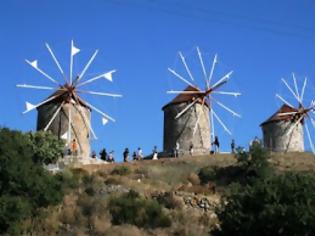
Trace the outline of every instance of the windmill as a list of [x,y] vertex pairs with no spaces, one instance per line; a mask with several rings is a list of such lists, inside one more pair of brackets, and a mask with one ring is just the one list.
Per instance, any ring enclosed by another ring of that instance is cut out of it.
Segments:
[[[176,78],[188,86],[184,91],[180,90],[171,90],[166,92],[169,94],[176,94],[175,99],[163,107],[164,115],[164,150],[168,152],[173,148],[177,141],[185,153],[192,145],[196,151],[200,153],[209,153],[211,140],[214,140],[215,134],[214,120],[216,120],[226,133],[233,134],[214,109],[214,106],[218,106],[233,116],[241,118],[241,115],[231,109],[220,101],[219,96],[230,96],[237,97],[242,95],[238,92],[227,91],[221,90],[231,77],[233,71],[230,71],[214,82],[214,73],[218,60],[218,55],[215,56],[210,67],[209,73],[207,73],[203,55],[198,47],[196,47],[197,56],[202,71],[201,75],[203,78],[199,79],[195,78],[189,65],[182,52],[178,53],[180,59],[187,75],[186,77],[175,71],[174,69],[168,68],[168,71]],[[200,80],[204,82],[200,85],[200,81]]]
[[292,73],[292,78],[293,88],[283,77],[281,80],[289,92],[290,96],[285,97],[276,93],[276,97],[285,104],[271,117],[261,125],[263,130],[264,138],[264,145],[272,151],[299,152],[304,152],[304,130],[305,130],[311,150],[315,154],[314,147],[311,136],[308,123],[315,127],[314,115],[315,107],[315,103],[312,99],[309,104],[304,103],[305,94],[307,83],[307,78],[304,79],[301,89],[299,89],[297,79],[294,73]]
[[37,130],[49,130],[60,138],[66,140],[66,147],[71,148],[71,143],[76,142],[80,156],[85,157],[89,156],[90,150],[90,138],[97,139],[96,135],[91,124],[91,111],[94,111],[100,115],[103,126],[109,121],[115,122],[115,119],[110,116],[82,98],[81,94],[91,95],[111,97],[116,98],[123,95],[112,93],[86,90],[82,87],[100,80],[113,81],[112,75],[117,70],[111,70],[90,78],[83,80],[84,76],[98,54],[98,50],[96,50],[85,65],[81,72],[77,76],[73,77],[73,65],[74,59],[81,50],[74,45],[73,39],[71,42],[69,74],[65,72],[50,45],[47,42],[45,45],[53,61],[61,75],[61,80],[54,78],[44,71],[39,65],[38,60],[25,60],[29,65],[39,73],[42,77],[50,82],[51,86],[42,85],[18,84],[17,87],[22,88],[38,90],[48,90],[53,92],[50,96],[40,103],[34,104],[26,101],[26,110],[22,113],[24,114],[36,109],[38,110]]

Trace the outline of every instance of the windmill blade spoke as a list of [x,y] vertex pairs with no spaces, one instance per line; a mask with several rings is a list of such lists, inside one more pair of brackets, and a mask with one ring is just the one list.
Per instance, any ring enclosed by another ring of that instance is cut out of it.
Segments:
[[281,79],[282,81],[293,95],[298,102],[300,102],[299,98],[294,92],[290,86],[288,84],[284,78]]
[[296,78],[294,73],[292,73],[293,80],[294,84],[295,92],[297,96],[299,102],[301,103],[301,100],[298,89],[297,82]]
[[197,99],[196,99],[188,105],[180,112],[176,115],[175,119],[178,119],[179,118],[189,109],[199,100]]
[[231,132],[223,122],[216,113],[217,112],[214,112],[213,108],[212,111],[213,115],[219,123],[228,134],[232,135],[232,133]]
[[50,54],[58,68],[62,75],[66,83],[67,83],[67,80],[64,72],[60,64],[53,51],[47,42],[46,44],[45,42],[46,47],[48,50]]
[[71,40],[70,61],[70,85],[72,85],[72,80],[73,64],[73,58],[76,54],[80,52],[80,49],[74,46],[74,44],[73,40]]
[[72,121],[71,123],[72,115],[71,106],[69,103],[68,116],[68,143],[70,146],[71,140],[71,127]]
[[211,125],[210,123],[211,128],[210,126],[211,130],[211,140],[214,140],[215,136],[215,130],[214,121],[213,108],[211,108],[210,115],[210,119]]
[[218,88],[227,82],[230,77],[233,73],[233,71],[231,71],[225,75],[213,85],[211,89],[214,90]]
[[278,113],[277,116],[283,116],[294,115],[298,113],[299,112],[285,112],[283,113]]
[[204,91],[183,91],[171,90],[166,92],[169,94],[203,94],[206,92]]
[[181,80],[188,85],[190,85],[190,86],[195,88],[197,87],[190,82],[177,73],[177,72],[170,68],[168,68],[169,71],[179,79]]
[[213,60],[209,76],[208,81],[209,86],[211,83],[211,82],[213,75],[215,67],[215,65],[216,65],[218,61],[217,60],[217,54],[215,54],[215,56]]
[[109,93],[101,92],[89,91],[81,90],[77,90],[77,92],[82,93],[94,95],[106,96],[113,97],[122,97],[122,95],[118,94]]
[[87,103],[87,107],[88,105],[91,109],[100,114],[104,117],[113,122],[115,122],[115,119],[103,112],[99,109],[89,103],[85,101],[84,102],[86,105]]
[[22,113],[24,114],[30,111],[35,109],[40,106],[46,103],[55,99],[60,96],[62,95],[56,95],[54,96],[53,96],[35,105],[31,104],[27,102],[26,103],[27,109]]
[[302,89],[300,99],[302,104],[302,102],[303,102],[305,90],[307,82],[307,76],[304,80],[303,86]]
[[238,92],[232,92],[218,91],[214,91],[211,93],[215,94],[228,95],[230,95],[236,97],[240,96],[242,94]]
[[94,60],[98,52],[98,50],[96,50],[89,60],[88,62],[80,74],[76,82],[77,83],[81,80],[84,75],[91,64]]
[[307,123],[305,121],[305,125],[304,123],[306,131],[310,146],[313,154],[315,154],[314,144],[313,144],[310,133]]
[[[76,106],[74,106],[75,108],[79,113],[80,114],[83,121],[88,130],[91,132],[94,139],[97,140],[97,137],[93,129],[86,116],[84,112],[84,111],[81,110],[79,106],[79,108]],[[76,104],[80,104],[79,103],[76,97]]]
[[295,127],[297,127],[300,122],[301,122],[304,117],[305,116],[301,116],[294,124],[294,125],[289,128],[285,134],[286,135],[292,135],[290,134],[294,131]]
[[98,75],[84,82],[77,84],[76,87],[79,87],[93,82],[102,78],[104,78],[110,81],[110,82],[114,81],[112,79],[112,74],[116,72],[118,70],[111,70],[111,71]]
[[276,94],[277,99],[278,98],[287,105],[293,108],[294,106],[291,104],[281,96],[278,94]]
[[310,118],[313,128],[315,128],[315,120],[312,118]]
[[210,88],[209,86],[208,77],[206,72],[204,63],[201,52],[199,48],[200,47],[195,48],[197,49],[197,51],[200,63],[202,68],[202,73],[203,71],[204,79],[208,90]]
[[179,51],[179,55],[183,64],[184,64],[184,66],[190,78],[193,82],[195,81],[193,76],[186,62],[186,60],[182,53],[180,52]]
[[241,115],[237,113],[222,103],[212,98],[214,102],[224,109],[229,112],[234,116],[241,118]]
[[56,87],[40,86],[35,85],[21,84],[17,84],[16,87],[23,88],[35,89],[44,90],[54,90],[59,88]]
[[[197,118],[193,131],[193,137],[194,137],[197,130],[197,129],[201,116],[199,112],[198,113],[196,109],[196,112]],[[203,107],[205,102],[205,98],[203,98],[202,104],[201,108],[203,113],[204,113]]]
[[25,59],[26,63],[27,63],[37,71],[52,82],[58,85],[59,85],[59,83],[49,75],[41,69],[38,66],[38,62],[37,60],[30,62],[32,61],[26,60]]
[[59,106],[54,114],[44,129],[44,131],[47,131],[51,125],[53,121],[54,121],[56,117],[59,113],[61,109],[64,104],[64,102],[62,102]]

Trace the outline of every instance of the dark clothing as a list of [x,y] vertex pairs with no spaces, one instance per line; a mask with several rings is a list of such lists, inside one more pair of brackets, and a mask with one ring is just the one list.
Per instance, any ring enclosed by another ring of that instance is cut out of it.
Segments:
[[101,160],[106,161],[107,157],[107,154],[106,149],[102,149],[100,153],[99,152]]
[[126,149],[125,150],[123,153],[124,162],[128,162],[129,151],[130,150]]

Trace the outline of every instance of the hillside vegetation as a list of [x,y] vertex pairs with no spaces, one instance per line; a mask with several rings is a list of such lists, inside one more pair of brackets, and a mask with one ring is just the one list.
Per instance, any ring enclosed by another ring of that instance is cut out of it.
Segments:
[[[0,142],[1,169],[7,168],[6,175],[10,177],[10,181],[5,182],[8,177],[1,176],[0,224],[1,234],[20,235],[172,235],[254,235],[290,235],[315,235],[315,176],[313,172],[315,165],[315,159],[313,155],[306,153],[276,154],[270,155],[258,145],[249,152],[239,152],[235,155],[226,154],[142,161],[102,165],[92,165],[74,169],[68,169],[55,175],[48,173],[40,166],[44,159],[41,155],[34,160],[35,150],[28,142],[13,146],[7,144],[17,141],[15,137],[9,142],[12,137],[24,136],[19,132],[10,137],[10,131],[4,134],[9,137],[6,142]],[[18,150],[13,152],[4,152],[12,149]],[[8,199],[15,202],[3,201]]]

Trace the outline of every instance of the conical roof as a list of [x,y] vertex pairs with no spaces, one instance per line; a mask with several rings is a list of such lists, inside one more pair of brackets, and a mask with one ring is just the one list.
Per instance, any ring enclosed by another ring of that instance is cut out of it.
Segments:
[[283,104],[281,108],[277,111],[270,117],[259,126],[263,126],[270,123],[282,121],[287,121],[292,120],[292,119],[294,116],[294,114],[283,115],[279,116],[279,114],[283,113],[294,112],[298,112],[298,110],[297,109],[287,105],[288,104]]
[[75,91],[70,91],[65,87],[67,86],[63,86],[58,89],[48,97],[45,100],[55,96],[57,96],[55,99],[48,101],[40,106],[37,108],[39,108],[48,104],[54,103],[58,103],[59,104],[64,101],[66,102],[70,102],[70,99],[73,99],[74,101],[78,101],[80,105],[90,109],[90,107],[77,95],[76,95]]

